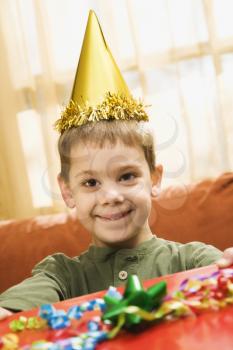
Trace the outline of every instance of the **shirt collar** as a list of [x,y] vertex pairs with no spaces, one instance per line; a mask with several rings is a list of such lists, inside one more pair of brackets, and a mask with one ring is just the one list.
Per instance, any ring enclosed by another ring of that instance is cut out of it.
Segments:
[[150,239],[143,242],[134,248],[120,248],[102,247],[98,247],[94,245],[90,245],[88,251],[87,250],[87,255],[91,260],[98,261],[105,261],[109,259],[109,258],[117,253],[120,255],[124,256],[131,255],[145,255],[149,253],[150,253],[150,251],[154,249],[155,245],[157,244],[157,240],[156,236]]

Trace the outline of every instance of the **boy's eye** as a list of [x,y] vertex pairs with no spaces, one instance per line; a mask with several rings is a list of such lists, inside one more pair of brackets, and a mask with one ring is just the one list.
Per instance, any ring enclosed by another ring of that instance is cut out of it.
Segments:
[[86,187],[93,187],[97,185],[97,180],[93,179],[89,179],[89,180],[83,182],[82,185],[84,185]]
[[121,177],[122,180],[125,181],[131,180],[135,179],[136,175],[133,173],[125,173],[127,174],[123,174]]

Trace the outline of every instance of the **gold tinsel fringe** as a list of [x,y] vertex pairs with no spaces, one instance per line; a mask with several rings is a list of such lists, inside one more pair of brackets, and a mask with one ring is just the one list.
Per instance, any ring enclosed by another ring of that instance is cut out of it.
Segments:
[[82,108],[75,102],[71,100],[65,110],[63,111],[60,119],[56,121],[55,125],[55,129],[61,133],[70,128],[84,125],[90,122],[97,122],[101,120],[126,120],[147,121],[149,120],[148,116],[144,110],[144,105],[140,102],[128,97],[122,95],[107,93],[103,102],[95,107],[90,106],[87,104]]

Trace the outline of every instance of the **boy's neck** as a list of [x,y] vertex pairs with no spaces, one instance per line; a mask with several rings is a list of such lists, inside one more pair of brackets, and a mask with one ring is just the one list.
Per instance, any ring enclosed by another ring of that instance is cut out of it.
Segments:
[[140,240],[139,241],[136,236],[135,241],[134,239],[130,239],[126,241],[120,242],[115,242],[111,243],[107,242],[103,243],[104,242],[95,242],[95,240],[93,238],[92,244],[97,247],[107,248],[124,249],[132,249],[137,247],[141,244],[152,239],[154,237],[156,237],[151,231],[150,229],[149,231],[144,234],[146,235],[140,236]]

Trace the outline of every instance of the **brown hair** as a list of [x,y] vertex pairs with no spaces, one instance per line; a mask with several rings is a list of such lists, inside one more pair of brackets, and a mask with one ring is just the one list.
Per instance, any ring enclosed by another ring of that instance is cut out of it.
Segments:
[[60,157],[61,167],[60,176],[67,182],[69,182],[70,160],[70,153],[73,146],[79,142],[81,142],[85,144],[92,143],[102,148],[108,141],[111,145],[115,145],[119,139],[127,146],[138,146],[142,148],[151,173],[153,173],[155,168],[155,152],[153,136],[146,126],[146,123],[134,121],[107,120],[88,124],[78,127],[74,127],[63,132],[60,137],[58,143],[58,149]]

